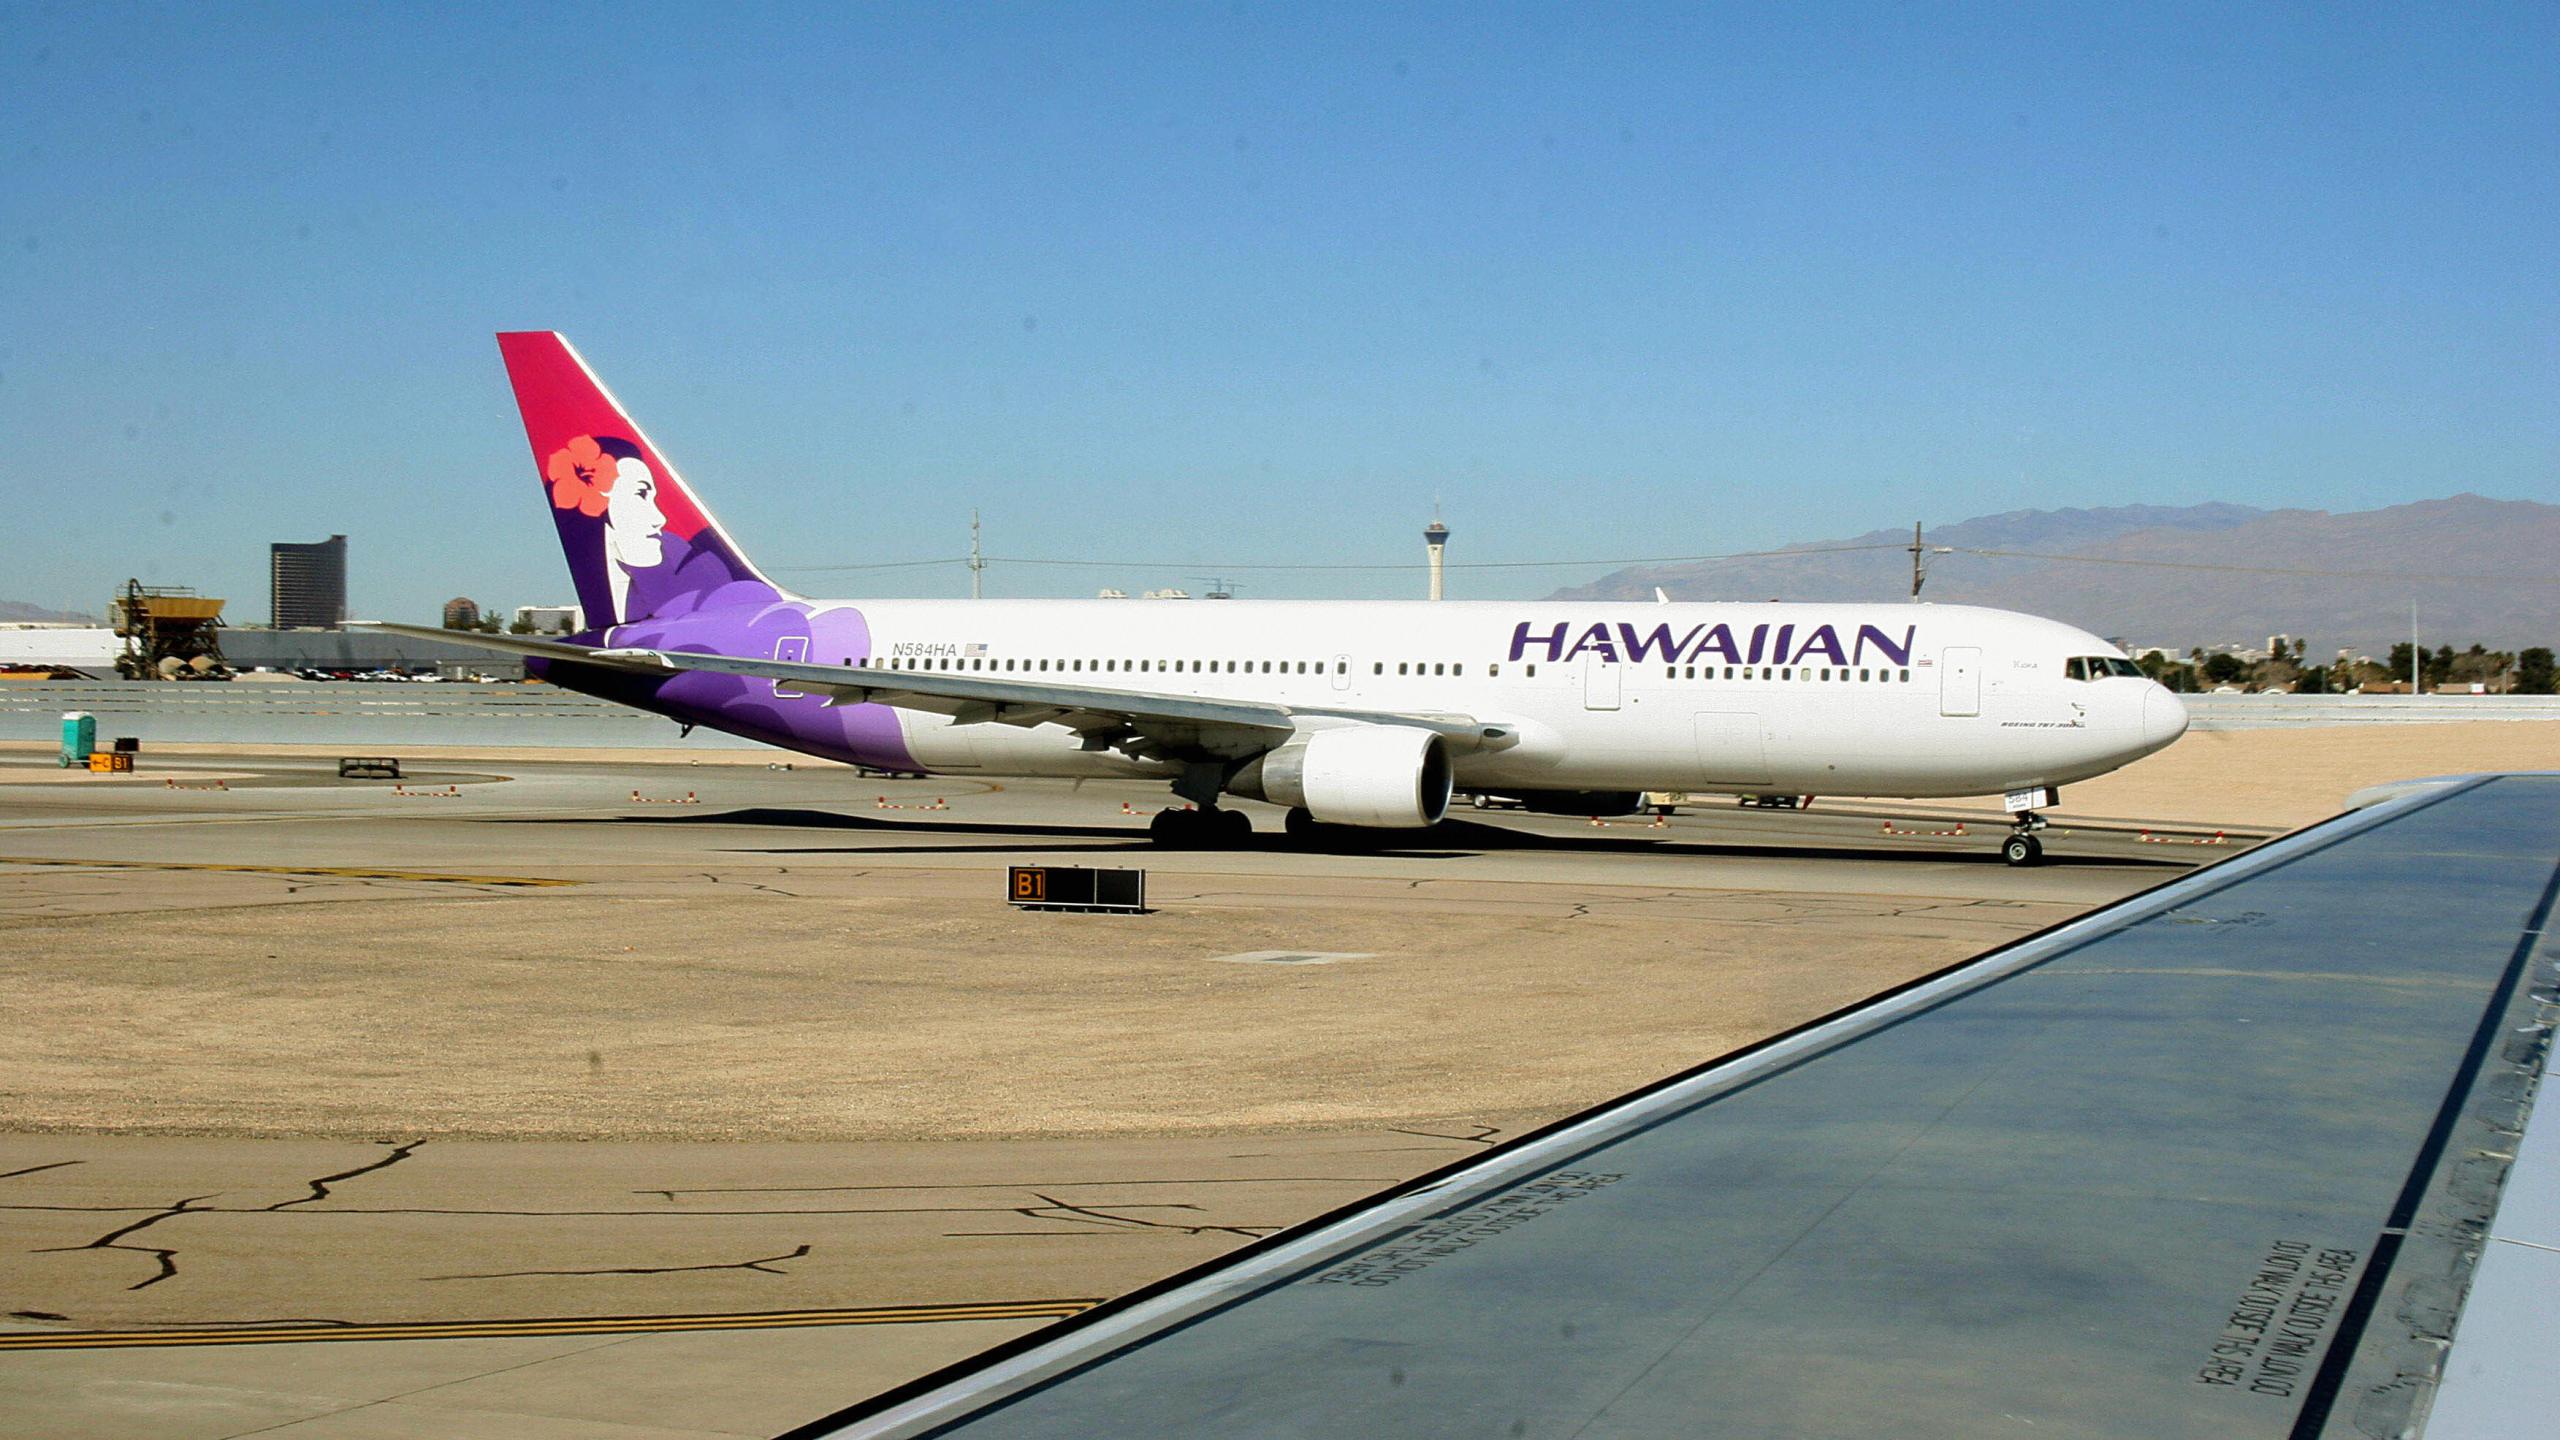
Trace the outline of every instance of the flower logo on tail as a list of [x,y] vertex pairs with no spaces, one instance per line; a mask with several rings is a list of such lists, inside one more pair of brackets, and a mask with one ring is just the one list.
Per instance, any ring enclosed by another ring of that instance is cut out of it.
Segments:
[[593,436],[580,435],[549,456],[545,469],[555,509],[576,509],[588,517],[603,516],[609,504],[608,493],[616,478],[617,457],[605,452]]

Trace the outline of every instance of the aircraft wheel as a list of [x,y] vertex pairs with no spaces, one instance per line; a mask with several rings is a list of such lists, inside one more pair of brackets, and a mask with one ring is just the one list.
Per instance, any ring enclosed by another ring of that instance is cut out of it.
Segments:
[[1223,808],[1209,813],[1213,833],[1219,845],[1229,848],[1241,848],[1250,845],[1253,829],[1250,819],[1241,811]]
[[1149,823],[1149,838],[1155,844],[1169,848],[1189,848],[1197,843],[1201,828],[1193,811],[1169,808],[1158,811]]
[[2007,864],[2014,867],[2032,866],[2040,862],[2042,855],[2042,846],[2034,836],[2025,834],[2012,834],[2003,843],[2001,849],[2002,857]]
[[1310,811],[1302,807],[1293,807],[1287,812],[1284,822],[1284,831],[1291,840],[1300,843],[1311,843],[1322,834],[1324,827],[1312,815]]

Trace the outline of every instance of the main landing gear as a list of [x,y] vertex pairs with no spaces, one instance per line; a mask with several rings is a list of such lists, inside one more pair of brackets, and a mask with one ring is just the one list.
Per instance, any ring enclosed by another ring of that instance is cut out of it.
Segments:
[[2031,866],[2040,863],[2044,849],[2034,833],[2047,827],[2048,822],[2030,810],[2017,813],[2014,827],[2001,846],[2001,855],[2006,864],[2015,867]]
[[1197,849],[1237,848],[1249,844],[1253,833],[1250,820],[1243,813],[1218,806],[1231,768],[1220,763],[1203,761],[1186,764],[1172,787],[1177,798],[1190,802],[1193,808],[1169,808],[1158,812],[1149,823],[1150,841],[1166,848]]
[[1253,831],[1249,820],[1242,812],[1221,808],[1201,809],[1170,808],[1157,812],[1148,825],[1152,843],[1169,848],[1188,849],[1212,849],[1235,848],[1248,844]]

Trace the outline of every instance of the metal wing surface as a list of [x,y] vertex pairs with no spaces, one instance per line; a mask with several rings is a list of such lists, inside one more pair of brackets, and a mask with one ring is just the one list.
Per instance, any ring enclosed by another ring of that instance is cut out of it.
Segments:
[[793,1432],[794,1437],[1143,1435],[1649,1437],[2327,1437],[2547,1433],[2560,1393],[2547,1360],[2560,1119],[2529,1123],[2559,991],[2546,930],[2560,886],[2560,774],[2473,777],[2338,818],[1648,1088]]

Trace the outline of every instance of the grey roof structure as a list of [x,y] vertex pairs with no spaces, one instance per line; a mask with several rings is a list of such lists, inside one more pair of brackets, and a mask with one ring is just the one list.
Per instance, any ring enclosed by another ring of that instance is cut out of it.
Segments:
[[[2560,775],[2508,775],[2423,788],[2312,828],[1631,1095],[794,1432],[795,1436],[1315,1435],[1610,1437],[2338,1436],[2518,1433],[2511,1416],[2554,1414],[2545,1356],[2560,1250],[2560,1140],[2528,1122],[2558,993],[2546,930],[2560,886]],[[2443,1430],[2427,1429],[2442,1383]]]

